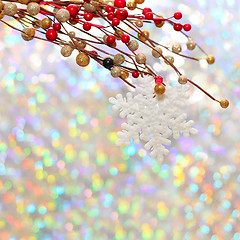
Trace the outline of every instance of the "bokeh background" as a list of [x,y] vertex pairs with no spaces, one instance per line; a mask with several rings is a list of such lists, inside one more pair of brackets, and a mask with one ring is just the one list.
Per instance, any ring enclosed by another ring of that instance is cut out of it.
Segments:
[[[0,240],[7,240],[127,240],[170,240],[198,240],[235,240],[240,239],[240,170],[240,135],[239,118],[240,102],[239,98],[240,54],[239,42],[240,38],[240,6],[238,0],[160,0],[146,0],[146,5],[167,17],[180,10],[184,15],[183,22],[189,22],[194,26],[190,36],[209,53],[216,57],[216,63],[208,67],[204,61],[199,62],[186,61],[176,58],[176,64],[185,74],[219,99],[226,98],[230,100],[230,107],[225,111],[196,88],[191,87],[191,96],[186,111],[195,122],[195,126],[199,131],[199,135],[186,139],[182,137],[177,141],[173,141],[168,158],[162,163],[150,158],[148,153],[142,146],[116,147],[114,143],[122,122],[112,110],[108,98],[120,92],[125,94],[129,89],[118,80],[111,78],[110,73],[93,62],[84,70],[75,65],[75,58],[63,59],[59,53],[60,49],[50,44],[36,40],[24,42],[18,33],[2,25],[0,29],[0,211]],[[174,32],[167,23],[162,30],[155,31],[151,25],[146,26],[152,37],[169,45],[177,41],[185,43],[186,39]],[[176,84],[176,76],[172,70],[149,58],[151,65],[163,75],[167,81]],[[200,52],[194,50],[193,55],[202,56]]]

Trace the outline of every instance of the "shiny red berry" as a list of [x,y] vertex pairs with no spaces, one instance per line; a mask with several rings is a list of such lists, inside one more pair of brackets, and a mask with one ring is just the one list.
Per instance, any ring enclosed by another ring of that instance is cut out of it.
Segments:
[[46,34],[46,38],[50,41],[55,41],[56,40],[58,35],[56,31],[54,29],[51,29],[47,30]]
[[96,56],[98,56],[98,55],[97,51],[93,51],[95,50],[91,51],[92,54]]
[[90,3],[90,0],[84,0],[84,2],[89,3]]
[[182,24],[176,23],[178,24],[174,24],[174,30],[177,31],[181,31],[182,29]]
[[174,18],[178,20],[182,18],[182,13],[180,12],[175,12],[174,14]]
[[139,76],[139,72],[135,71],[131,73],[133,74],[131,75],[135,78],[138,78]]
[[83,24],[83,28],[85,31],[89,31],[91,28],[91,24],[86,22]]
[[126,1],[124,0],[115,0],[114,2],[114,6],[118,8],[122,8],[126,7]]
[[115,13],[112,12],[108,13],[107,17],[109,20],[113,20],[114,16],[114,14]]
[[69,11],[71,17],[75,17],[78,13],[79,9],[78,11],[78,6],[74,4],[69,4],[66,9]]
[[119,9],[121,10],[117,10],[115,15],[118,19],[123,20],[125,20],[128,16],[128,11],[125,9]]
[[145,14],[145,18],[148,20],[152,20],[153,18],[153,13],[152,12],[148,12]]
[[124,34],[123,36],[122,34],[121,41],[124,43],[128,43],[130,40],[130,36],[126,34]]
[[163,78],[161,76],[157,76],[153,79],[155,79],[155,82],[157,85],[161,85],[163,82]]
[[144,8],[142,12],[143,12],[144,15],[146,15],[146,13],[151,12],[153,11],[149,8]]
[[91,21],[93,18],[93,14],[89,12],[86,12],[84,15],[84,19],[87,21]]
[[60,31],[61,27],[60,23],[54,23],[53,25],[53,29],[56,31]]
[[114,18],[112,19],[112,23],[114,26],[118,26],[120,24],[120,20],[118,18]]
[[107,43],[111,45],[112,44],[115,42],[115,37],[112,35],[111,35],[107,37]]
[[186,31],[190,31],[191,29],[191,24],[184,24],[183,29]]
[[106,6],[106,10],[108,13],[116,11],[115,10],[115,8],[111,6]]

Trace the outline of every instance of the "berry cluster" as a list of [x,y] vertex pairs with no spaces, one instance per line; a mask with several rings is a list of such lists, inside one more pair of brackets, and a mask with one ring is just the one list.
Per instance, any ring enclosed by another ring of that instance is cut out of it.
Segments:
[[[179,56],[198,61],[204,57],[198,58],[188,56],[188,53],[182,53],[182,47],[178,42],[170,46],[164,46],[151,39],[149,31],[141,28],[152,22],[158,29],[163,27],[165,23],[171,24],[174,30],[181,32],[187,37],[186,45],[188,50],[192,51],[198,46],[185,32],[190,31],[192,27],[189,23],[183,25],[178,21],[182,19],[182,12],[177,12],[167,18],[157,14],[150,8],[141,8],[140,6],[145,0],[107,0],[91,0],[65,1],[55,0],[51,1],[31,0],[17,0],[20,4],[19,8],[12,0],[7,0],[4,3],[0,0],[0,20],[5,24],[21,32],[22,37],[25,41],[29,41],[35,38],[42,39],[41,35],[44,34],[44,39],[61,47],[61,53],[63,57],[70,57],[73,51],[77,51],[76,62],[79,66],[84,67],[89,65],[91,58],[110,71],[112,76],[121,79],[130,86],[135,88],[135,85],[128,81],[130,73],[134,79],[146,75],[152,75],[155,79],[156,85],[153,91],[158,95],[164,94],[165,90],[163,78],[152,70],[147,64],[147,58],[145,53],[141,52],[140,44],[146,45],[151,52],[153,57],[172,67],[178,76],[178,83],[183,84],[190,83],[197,87],[215,101],[219,102],[221,106],[225,108],[228,104],[227,100],[218,101],[208,93],[181,73],[174,65],[174,54]],[[18,29],[3,20],[5,15],[12,16],[17,21],[21,23],[24,28]],[[215,58],[211,55],[206,55],[205,58],[208,64],[214,64]],[[163,54],[163,48],[171,54],[167,55]],[[67,31],[69,25],[76,31]],[[38,20],[37,15],[43,15]],[[64,40],[67,35],[68,41]],[[130,12],[135,10],[134,14]],[[111,48],[111,54],[108,49]],[[200,47],[200,51],[204,54]]]
[[[191,26],[189,23],[183,25],[179,23],[174,23],[173,26],[174,26],[174,30],[179,31],[181,31],[183,29],[186,31],[190,31],[192,27]],[[182,17],[182,13],[180,12],[176,12],[175,14],[174,12],[174,17],[176,20],[180,20]]]

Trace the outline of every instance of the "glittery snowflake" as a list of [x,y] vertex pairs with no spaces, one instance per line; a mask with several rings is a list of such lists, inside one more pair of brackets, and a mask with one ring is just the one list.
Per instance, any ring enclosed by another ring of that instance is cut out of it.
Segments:
[[192,134],[196,134],[197,130],[192,127],[194,123],[192,120],[187,121],[187,114],[182,112],[183,107],[187,104],[189,86],[185,85],[179,85],[176,87],[166,86],[166,90],[164,94],[160,96],[155,96],[154,89],[155,83],[153,77],[139,78],[139,86],[136,87],[135,92],[128,92],[124,98],[121,94],[117,94],[115,98],[113,97],[109,98],[110,103],[113,103],[113,111],[120,111],[119,116],[122,118],[126,118],[127,122],[121,123],[122,131],[117,133],[118,139],[116,142],[117,145],[123,145],[128,146],[132,140],[135,144],[139,144],[141,141],[145,142],[144,148],[150,151],[151,157],[155,157],[159,160],[163,160],[164,156],[168,155],[169,152],[164,145],[170,146],[171,142],[170,138],[172,135],[174,139],[178,139],[182,133],[184,137],[188,137]]

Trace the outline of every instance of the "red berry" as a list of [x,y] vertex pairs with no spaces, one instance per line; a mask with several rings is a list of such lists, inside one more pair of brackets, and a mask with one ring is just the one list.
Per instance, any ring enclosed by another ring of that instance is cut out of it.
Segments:
[[155,82],[157,85],[161,85],[163,82],[163,78],[161,76],[157,76],[153,79],[155,79]]
[[56,31],[60,31],[61,27],[60,23],[54,23],[53,25],[53,29]]
[[112,35],[111,35],[107,37],[107,43],[111,45],[112,44],[115,42],[115,37]]
[[177,31],[181,31],[182,29],[182,24],[176,23],[178,24],[174,24],[174,30]]
[[116,15],[117,18],[121,20],[125,20],[128,16],[128,14],[127,10],[123,9],[119,9],[121,10],[117,10],[115,15]]
[[84,0],[84,2],[89,3],[90,3],[90,0]]
[[86,21],[83,25],[83,29],[86,31],[89,31],[91,28],[91,24],[87,22]]
[[111,6],[106,6],[106,10],[108,13],[116,11],[115,10],[115,8]]
[[99,54],[97,52],[93,50],[94,51],[91,51],[92,54],[96,56]]
[[75,17],[78,13],[79,9],[78,11],[78,6],[74,4],[69,4],[66,9],[69,11],[71,17]]
[[126,1],[124,0],[115,0],[114,2],[114,6],[118,8],[122,8],[126,7]]
[[144,15],[146,15],[146,13],[151,12],[153,11],[149,8],[144,8],[142,12],[143,12]]
[[182,13],[180,12],[175,12],[174,14],[174,18],[178,20],[182,18]]
[[84,19],[87,21],[91,21],[93,18],[93,14],[89,12],[86,12],[84,15]]
[[133,74],[131,75],[135,78],[138,78],[139,76],[139,72],[135,71],[131,73]]
[[113,20],[114,16],[114,14],[115,13],[112,12],[108,13],[107,17],[109,20]]
[[118,18],[114,18],[112,19],[112,23],[114,26],[118,26],[120,24],[120,20]]
[[148,12],[145,14],[145,18],[149,20],[152,20],[153,18],[153,13],[152,12]]
[[191,24],[184,24],[183,29],[186,31],[190,31],[191,29]]
[[123,43],[128,43],[130,40],[130,36],[126,34],[122,35],[121,39]]
[[58,35],[56,31],[54,29],[51,29],[47,30],[46,34],[46,38],[50,41],[55,41],[56,40]]

